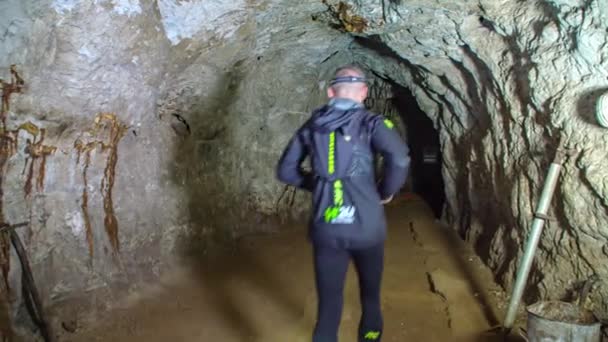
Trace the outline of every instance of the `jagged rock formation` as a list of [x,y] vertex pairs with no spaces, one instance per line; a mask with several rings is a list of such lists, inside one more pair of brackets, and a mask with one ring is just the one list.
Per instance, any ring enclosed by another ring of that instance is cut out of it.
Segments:
[[[15,129],[28,122],[45,129],[44,143],[57,149],[45,159],[44,187],[25,195],[28,172],[23,173],[27,132],[3,169],[4,216],[7,222],[32,221],[24,233],[36,276],[44,280],[43,297],[50,306],[83,297],[104,310],[116,289],[133,289],[144,280],[156,279],[174,257],[245,232],[274,229],[278,216],[300,217],[306,211],[307,195],[286,191],[274,179],[273,169],[280,151],[295,128],[305,120],[310,110],[323,102],[325,81],[336,65],[356,61],[370,68],[378,84],[398,84],[411,89],[423,110],[434,120],[442,141],[447,203],[444,219],[474,245],[506,287],[510,286],[547,168],[559,137],[563,136],[576,153],[567,160],[550,214],[557,219],[547,225],[527,296],[562,298],[593,273],[605,278],[607,208],[604,163],[607,138],[592,117],[597,96],[608,89],[607,6],[600,1],[399,1],[316,1],[96,0],[10,0],[0,3],[0,78],[9,79],[8,66],[16,64],[27,85],[22,94],[13,94],[6,129]],[[608,286],[603,285],[592,295],[601,312],[606,312]],[[18,284],[18,266],[11,260],[10,283]]]
[[[420,105],[435,121],[442,139],[447,199],[445,219],[474,244],[505,286],[510,288],[518,258],[521,254],[548,167],[561,136],[574,154],[566,161],[551,211],[555,220],[547,224],[527,294],[528,299],[547,298],[565,298],[593,273],[605,279],[608,271],[603,261],[607,255],[605,226],[607,222],[603,162],[606,151],[606,135],[593,118],[597,97],[608,90],[607,6],[599,1],[535,1],[523,2],[501,1],[458,2],[436,1],[345,1],[342,18],[360,18],[367,24],[361,35],[364,48],[357,48],[357,56],[378,74],[407,86],[413,90]],[[595,293],[595,303],[600,312],[606,312],[607,287],[603,285]],[[340,3],[333,2],[331,8],[340,8]],[[369,55],[370,46],[377,52]]]

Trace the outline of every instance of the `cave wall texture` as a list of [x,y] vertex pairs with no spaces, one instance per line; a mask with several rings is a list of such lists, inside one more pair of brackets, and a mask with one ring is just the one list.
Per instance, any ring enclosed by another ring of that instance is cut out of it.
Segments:
[[[276,160],[295,128],[307,119],[309,111],[324,102],[325,82],[336,66],[355,61],[370,69],[379,84],[397,83],[412,90],[421,108],[433,119],[441,137],[447,201],[443,219],[478,249],[501,283],[510,288],[542,184],[559,137],[563,136],[576,153],[567,160],[550,213],[557,220],[547,223],[526,298],[561,298],[592,274],[607,279],[608,191],[605,180],[607,134],[592,119],[596,99],[608,86],[608,5],[600,0],[472,1],[411,0],[395,1],[189,0],[7,0],[0,2],[0,78],[10,82],[9,66],[14,63],[26,83],[22,93],[11,96],[2,146],[2,220],[13,223],[29,220],[31,226],[21,231],[45,302],[51,307],[81,296],[98,309],[107,309],[121,288],[132,292],[144,281],[154,281],[175,258],[195,248],[196,252],[242,233],[275,230],[277,221],[305,216],[307,194],[296,193],[294,199],[273,179]],[[14,256],[0,255],[12,289],[18,288],[20,275]],[[608,285],[602,284],[591,296],[602,314],[608,311]],[[20,302],[18,291],[10,291],[14,303]]]
[[[550,298],[568,298],[577,286],[594,274],[606,280],[606,230],[607,210],[605,178],[606,134],[593,120],[595,104],[599,95],[608,90],[608,24],[608,5],[600,1],[488,1],[466,2],[427,1],[348,1],[346,6],[333,3],[344,25],[362,23],[363,29],[352,28],[362,40],[362,48],[356,47],[355,58],[376,72],[412,89],[421,107],[435,122],[441,136],[448,204],[443,217],[474,245],[504,286],[510,291],[518,258],[521,254],[546,173],[561,136],[574,153],[565,163],[550,213],[555,219],[546,226],[527,292],[527,299]],[[606,313],[608,287],[603,281],[592,297],[599,313]],[[369,47],[377,51],[370,55]]]

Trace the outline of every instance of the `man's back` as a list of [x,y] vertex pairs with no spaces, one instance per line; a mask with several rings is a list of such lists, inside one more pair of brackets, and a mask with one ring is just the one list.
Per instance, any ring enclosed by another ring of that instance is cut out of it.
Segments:
[[[407,168],[409,161],[407,148],[396,131],[392,129],[392,123],[381,116],[370,113],[361,104],[345,99],[334,99],[327,105],[315,111],[310,119],[300,129],[284,153],[279,164],[279,179],[287,183],[298,186],[301,171],[294,172],[293,163],[301,162],[303,155],[309,154],[312,166],[312,175],[304,175],[308,184],[304,187],[313,192],[313,211],[311,217],[311,237],[314,242],[350,248],[365,248],[383,241],[386,235],[386,225],[381,200],[394,194],[403,184],[407,175]],[[375,152],[381,153],[385,160],[385,172],[382,182],[377,186],[375,179],[373,156]]]

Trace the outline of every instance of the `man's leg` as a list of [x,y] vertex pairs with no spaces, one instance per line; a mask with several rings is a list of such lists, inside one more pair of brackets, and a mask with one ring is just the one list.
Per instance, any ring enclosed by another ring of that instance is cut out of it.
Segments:
[[345,278],[350,258],[347,250],[324,246],[314,245],[314,261],[318,302],[318,308],[317,321],[314,332],[313,338],[313,342],[337,342],[338,330],[341,318],[343,306],[343,293]]
[[384,243],[372,248],[353,251],[353,257],[359,278],[360,296],[362,311],[362,315],[359,327],[359,342],[377,342],[381,339],[383,324],[383,320],[381,311],[380,294],[384,260]]

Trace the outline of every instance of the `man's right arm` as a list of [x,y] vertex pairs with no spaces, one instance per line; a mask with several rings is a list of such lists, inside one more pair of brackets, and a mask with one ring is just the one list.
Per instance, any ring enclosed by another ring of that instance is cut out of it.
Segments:
[[397,193],[404,184],[408,176],[410,163],[409,149],[399,134],[394,128],[394,124],[387,119],[380,119],[375,120],[375,125],[372,136],[372,147],[383,156],[384,162],[384,173],[378,190],[383,201],[388,200]]
[[282,182],[296,187],[302,189],[313,191],[313,176],[311,173],[303,171],[301,165],[307,155],[307,150],[303,141],[300,129],[292,138],[284,151],[277,166],[277,178]]

